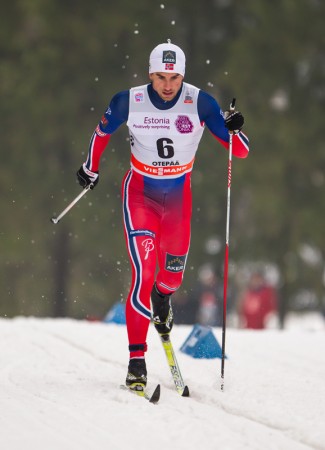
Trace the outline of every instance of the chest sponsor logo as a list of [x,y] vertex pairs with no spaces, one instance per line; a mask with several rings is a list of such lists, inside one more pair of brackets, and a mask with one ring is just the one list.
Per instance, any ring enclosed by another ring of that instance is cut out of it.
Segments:
[[186,257],[188,255],[182,255],[180,256],[174,255],[167,253],[166,256],[166,261],[165,268],[167,271],[174,272],[179,272],[184,271],[185,267]]
[[132,126],[133,129],[142,129],[146,130],[155,129],[165,129],[169,130],[170,128],[170,119],[165,117],[164,117],[145,116],[142,121],[142,123],[140,122],[133,123]]
[[175,123],[176,128],[181,134],[185,134],[192,133],[193,131],[194,126],[188,116],[184,115],[179,115],[176,120]]
[[169,124],[170,122],[169,118],[162,117],[164,118],[149,117],[145,116],[147,117],[144,117],[144,123],[147,124]]
[[188,93],[185,95],[184,103],[191,104],[193,103],[193,99],[191,95]]
[[142,91],[135,91],[134,94],[134,102],[137,103],[144,103],[144,92]]

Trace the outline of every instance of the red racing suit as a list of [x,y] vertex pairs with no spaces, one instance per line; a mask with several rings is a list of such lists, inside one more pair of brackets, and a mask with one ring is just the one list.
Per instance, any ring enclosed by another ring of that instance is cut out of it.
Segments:
[[[146,348],[146,339],[151,316],[150,295],[155,281],[159,291],[163,294],[174,293],[180,286],[183,278],[190,242],[192,205],[191,184],[191,173],[197,148],[206,125],[218,141],[228,148],[229,135],[224,123],[223,114],[215,99],[208,94],[189,84],[184,82],[176,98],[169,102],[164,102],[153,89],[151,84],[124,91],[114,96],[106,112],[91,139],[86,166],[90,171],[98,171],[100,157],[108,143],[110,136],[122,122],[126,122],[130,133],[131,155],[131,167],[124,177],[122,185],[124,229],[132,270],[132,282],[126,305],[126,318],[131,357],[142,357]],[[239,157],[246,157],[248,153],[248,138],[241,132],[233,136],[233,155]]]

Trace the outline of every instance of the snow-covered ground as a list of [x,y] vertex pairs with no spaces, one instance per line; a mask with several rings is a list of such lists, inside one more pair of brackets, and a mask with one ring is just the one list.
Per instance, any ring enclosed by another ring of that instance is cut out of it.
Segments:
[[[186,450],[198,449],[207,450],[254,450],[282,449],[286,450],[325,449],[325,330],[269,330],[259,332],[227,329],[227,359],[225,369],[225,392],[220,391],[220,359],[204,360],[194,359],[178,350],[191,331],[192,326],[175,326],[172,337],[184,378],[191,390],[191,398],[182,398],[175,391],[158,336],[152,327],[149,331],[147,361],[149,389],[159,382],[162,388],[161,399],[157,406],[118,388],[124,382],[128,358],[126,328],[122,325],[95,323],[65,319],[60,320],[25,318],[0,319],[0,436],[1,448],[7,450],[103,450],[165,450],[169,449]],[[221,342],[220,329],[214,329],[215,336]]]

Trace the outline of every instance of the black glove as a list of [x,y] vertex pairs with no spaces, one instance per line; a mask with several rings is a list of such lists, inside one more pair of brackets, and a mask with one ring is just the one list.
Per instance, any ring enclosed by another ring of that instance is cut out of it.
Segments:
[[90,189],[92,189],[95,187],[99,180],[99,173],[97,172],[93,172],[86,168],[85,163],[84,163],[76,173],[79,184],[84,188],[85,188],[91,184]]
[[244,118],[241,112],[235,111],[226,111],[224,115],[226,128],[230,131],[237,133],[240,131],[244,124]]

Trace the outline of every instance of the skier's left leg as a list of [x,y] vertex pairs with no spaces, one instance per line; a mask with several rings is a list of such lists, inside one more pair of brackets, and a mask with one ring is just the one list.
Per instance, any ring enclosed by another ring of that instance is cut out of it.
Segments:
[[156,238],[156,244],[158,257],[159,271],[156,278],[156,282],[152,290],[151,296],[153,320],[156,328],[160,334],[166,334],[170,332],[173,324],[173,317],[171,303],[171,295],[180,287],[183,277],[190,244],[191,219],[192,209],[192,199],[190,181],[190,174],[185,174],[179,181],[171,192],[166,196],[164,213],[161,222],[160,232]]

